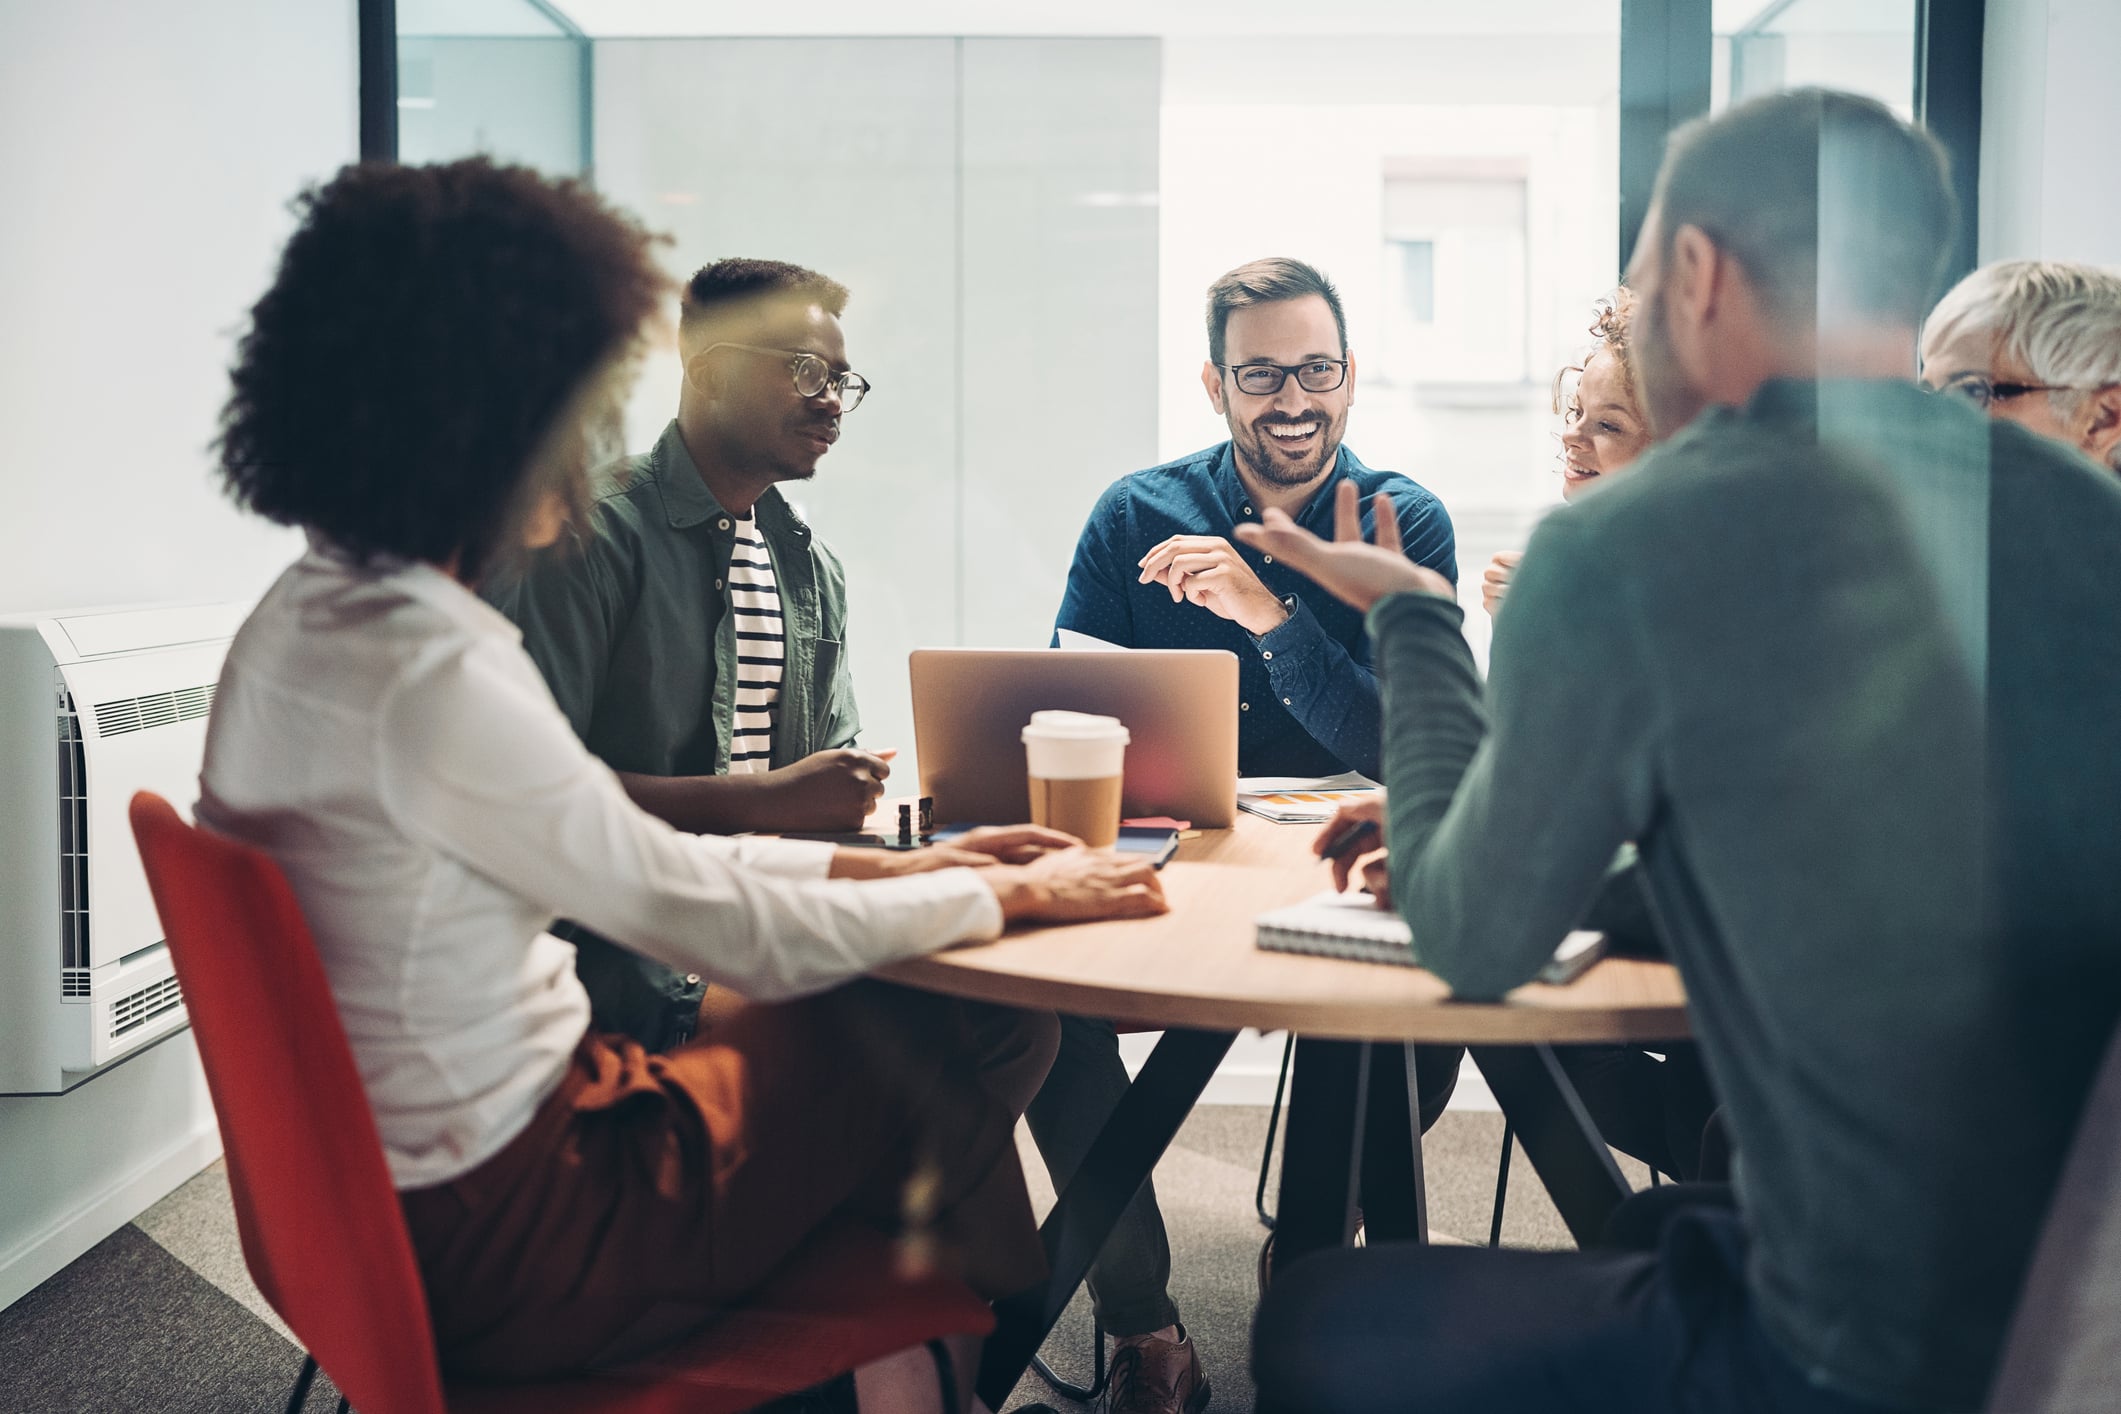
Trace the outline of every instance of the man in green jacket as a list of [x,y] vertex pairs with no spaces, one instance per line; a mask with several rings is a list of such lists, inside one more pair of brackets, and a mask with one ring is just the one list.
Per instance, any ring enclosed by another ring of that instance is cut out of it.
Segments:
[[[818,273],[774,260],[728,259],[701,268],[686,285],[679,334],[685,376],[677,415],[652,449],[617,469],[588,523],[492,597],[523,630],[525,645],[584,744],[616,772],[636,803],[681,829],[696,832],[857,829],[882,791],[888,761],[855,746],[859,722],[845,649],[847,597],[841,564],[783,497],[777,483],[809,479],[868,385],[849,368],[840,320],[849,292]],[[662,1050],[691,1036],[704,984],[575,928],[578,971],[591,994],[596,1024]]]
[[2121,1004],[2121,845],[2109,823],[2121,780],[2112,727],[2121,708],[2121,485],[2075,452],[1912,386],[1915,338],[1953,222],[1941,151],[1871,100],[1813,90],[1762,98],[1674,136],[1633,262],[1639,371],[1660,444],[1626,477],[1547,519],[1533,540],[1494,638],[1491,681],[1478,681],[1447,585],[1345,524],[1334,545],[1277,522],[1245,535],[1366,611],[1384,694],[1390,892],[1430,966],[1462,996],[1493,998],[1533,976],[1631,839],[1738,1154],[1734,1190],[1717,1203],[1670,1205],[1651,1251],[1550,1254],[1398,1250],[1324,1254],[1280,1276],[1262,1308],[1253,1349],[1262,1410],[1944,1411],[1981,1408],[2020,1282],[2087,1089]]

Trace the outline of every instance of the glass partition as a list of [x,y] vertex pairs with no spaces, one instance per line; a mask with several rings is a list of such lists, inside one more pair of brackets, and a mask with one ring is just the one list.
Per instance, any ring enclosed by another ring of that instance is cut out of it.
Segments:
[[1712,111],[1760,94],[1808,86],[1836,88],[1875,97],[1905,119],[1915,118],[1916,52],[1920,0],[1715,0]]
[[589,161],[589,42],[550,7],[524,0],[398,0],[397,105],[399,158],[407,162],[435,161],[482,153],[558,175],[586,175]]

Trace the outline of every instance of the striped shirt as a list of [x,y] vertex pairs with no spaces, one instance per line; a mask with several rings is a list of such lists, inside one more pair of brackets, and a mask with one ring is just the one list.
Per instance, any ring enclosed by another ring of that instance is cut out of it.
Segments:
[[738,671],[729,769],[732,774],[759,773],[771,768],[774,725],[783,674],[784,635],[782,611],[770,555],[753,516],[738,518],[728,574],[731,611],[734,617]]

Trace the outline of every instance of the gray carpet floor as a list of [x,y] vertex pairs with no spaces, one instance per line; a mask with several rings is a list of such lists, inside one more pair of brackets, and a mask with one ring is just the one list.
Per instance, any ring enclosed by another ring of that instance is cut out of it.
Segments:
[[[0,1312],[0,1411],[94,1414],[120,1410],[269,1411],[281,1409],[302,1355],[244,1274],[224,1172],[217,1163],[7,1310]],[[1248,1107],[1204,1107],[1194,1112],[1155,1174],[1174,1254],[1173,1292],[1210,1374],[1215,1414],[1249,1414],[1253,1403],[1248,1371],[1250,1321],[1256,1298],[1256,1262],[1264,1233],[1252,1207],[1267,1111]],[[1447,1237],[1486,1242],[1503,1124],[1498,1114],[1452,1110],[1424,1140],[1432,1227]],[[1555,1249],[1571,1245],[1557,1215],[1518,1151],[1509,1185],[1503,1241],[1512,1246]],[[1046,1348],[1061,1373],[1086,1380],[1090,1366],[1088,1305],[1080,1298]],[[1008,1407],[1042,1398],[1067,1407],[1029,1375]],[[330,1412],[338,1397],[320,1377],[306,1408]],[[1034,1153],[1026,1142],[1027,1166],[1040,1205],[1051,1201]]]

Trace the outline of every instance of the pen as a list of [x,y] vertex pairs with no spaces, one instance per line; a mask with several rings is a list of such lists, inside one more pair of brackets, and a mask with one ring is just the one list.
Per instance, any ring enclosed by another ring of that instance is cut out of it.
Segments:
[[1328,861],[1336,861],[1355,851],[1366,836],[1375,832],[1377,828],[1373,821],[1359,820],[1350,823],[1323,844],[1318,851],[1321,858]]

